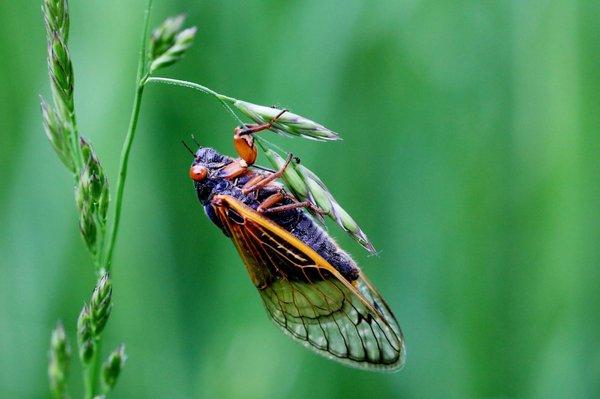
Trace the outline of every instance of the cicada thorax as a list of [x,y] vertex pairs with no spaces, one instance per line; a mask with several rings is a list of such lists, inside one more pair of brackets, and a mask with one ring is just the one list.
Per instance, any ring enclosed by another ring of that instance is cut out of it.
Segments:
[[[238,170],[236,164],[240,161],[225,157],[219,158],[214,154],[214,150],[203,149],[190,169],[190,175],[195,182],[196,191],[200,200],[205,206],[205,210],[210,219],[223,230],[225,234],[231,237],[234,232],[228,230],[235,229],[252,239],[262,244],[268,253],[254,251],[252,255],[255,261],[253,267],[262,267],[266,265],[282,272],[290,278],[298,281],[307,280],[315,281],[331,277],[322,270],[303,266],[308,260],[302,257],[294,247],[282,240],[276,240],[267,230],[256,227],[255,219],[267,219],[294,236],[329,262],[350,282],[358,277],[358,268],[351,258],[335,242],[308,214],[299,209],[291,209],[273,213],[259,212],[260,207],[271,197],[283,191],[282,185],[272,182],[255,190],[245,191],[244,188],[258,179],[269,177],[269,172],[251,169],[232,175],[231,171]],[[214,197],[226,195],[235,199],[252,210],[252,214],[243,217],[235,210],[215,202]],[[262,283],[268,282],[270,278],[268,272],[257,272],[253,278]],[[289,196],[284,196],[272,206],[292,205],[295,201]],[[302,268],[289,268],[290,261]],[[207,156],[210,161],[216,159],[221,162],[207,162]]]

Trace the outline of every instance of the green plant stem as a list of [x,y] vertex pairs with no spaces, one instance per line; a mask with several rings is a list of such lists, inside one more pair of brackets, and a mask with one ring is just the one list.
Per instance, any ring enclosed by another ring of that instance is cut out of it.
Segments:
[[[144,88],[147,78],[147,54],[146,45],[149,29],[149,23],[152,0],[148,0],[144,18],[144,27],[141,42],[136,81],[136,88],[130,120],[127,132],[121,153],[118,178],[117,183],[117,191],[115,199],[114,215],[109,233],[109,239],[101,265],[97,271],[99,276],[111,270],[112,258],[117,237],[122,208],[124,188],[127,174],[128,161],[138,122]],[[90,363],[86,368],[84,372],[85,394],[85,399],[92,399],[98,392],[98,383],[100,368],[101,337],[95,337],[96,350]]]
[[85,367],[84,372],[84,381],[85,399],[93,399],[97,393],[97,389],[100,366],[100,358],[99,354],[101,351],[101,342],[99,339],[95,341],[95,349],[94,354],[89,364]]
[[[136,88],[130,120],[128,129],[121,153],[115,201],[114,216],[111,229],[109,233],[108,245],[106,248],[106,254],[104,258],[103,267],[106,272],[110,272],[112,264],[112,259],[115,245],[118,233],[121,214],[125,181],[126,181],[129,157],[137,126],[144,87],[148,79],[147,68],[147,54],[146,45],[149,29],[149,18],[152,0],[148,0],[145,16],[144,27],[142,38],[141,49],[138,64],[138,69],[136,81]],[[104,270],[99,270],[100,275]]]
[[117,190],[115,200],[115,208],[113,221],[108,242],[108,246],[104,263],[104,269],[109,273],[112,265],[112,259],[121,217],[124,188],[127,175],[128,163],[132,145],[134,139],[138,121],[144,85],[144,81],[139,81],[135,94],[133,106],[128,131],[122,149],[121,153],[117,185]]
[[234,103],[239,100],[234,98],[221,94],[205,86],[192,82],[181,80],[169,78],[159,77],[150,77],[147,79],[147,83],[152,83],[152,82],[172,85],[184,87],[193,89],[201,92],[207,94],[211,95],[218,99],[223,105],[235,118],[239,120],[237,114],[233,111],[229,105]]
[[79,181],[80,175],[84,167],[83,162],[83,157],[80,146],[79,141],[79,133],[77,125],[76,118],[74,112],[70,115],[71,131],[71,145],[72,149],[73,157],[75,161],[74,166],[75,164],[76,175],[75,177],[76,181]]

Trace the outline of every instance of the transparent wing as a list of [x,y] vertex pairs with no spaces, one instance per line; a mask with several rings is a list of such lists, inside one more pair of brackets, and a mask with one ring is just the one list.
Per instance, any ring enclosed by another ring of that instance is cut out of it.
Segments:
[[258,289],[270,317],[286,334],[322,355],[354,367],[382,370],[397,370],[402,366],[405,353],[402,333],[394,316],[381,296],[363,275],[353,282],[348,281],[332,266],[313,250],[294,236],[242,203],[229,196],[218,196],[213,203],[217,215],[231,233],[232,239],[246,266],[252,280]]

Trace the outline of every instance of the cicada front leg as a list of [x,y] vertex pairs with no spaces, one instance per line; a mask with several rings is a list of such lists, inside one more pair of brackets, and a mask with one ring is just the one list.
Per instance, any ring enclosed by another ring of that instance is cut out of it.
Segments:
[[253,134],[270,129],[273,125],[287,110],[283,110],[267,123],[261,124],[250,124],[239,126],[234,129],[234,146],[241,159],[245,161],[247,165],[251,165],[255,163],[257,156],[257,149],[254,141]]
[[233,180],[237,178],[242,176],[248,172],[248,168],[249,166],[244,159],[237,159],[223,167],[220,171],[220,177],[222,177],[229,180]]

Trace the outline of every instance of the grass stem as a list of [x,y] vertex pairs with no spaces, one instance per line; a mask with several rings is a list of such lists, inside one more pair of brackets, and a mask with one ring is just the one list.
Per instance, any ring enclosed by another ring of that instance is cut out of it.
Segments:
[[101,351],[101,341],[96,339],[95,344],[95,349],[94,354],[90,362],[84,369],[84,389],[85,393],[84,398],[87,399],[93,399],[98,391],[98,383],[100,360],[99,352]]
[[149,77],[147,80],[148,84],[153,82],[172,85],[184,87],[193,89],[213,96],[222,103],[223,106],[239,121],[243,123],[231,108],[229,105],[234,103],[239,100],[232,97],[227,96],[219,93],[205,86],[196,83],[183,80],[169,78],[159,77]]
[[148,78],[147,71],[147,51],[146,46],[149,29],[149,17],[152,4],[152,0],[148,0],[146,9],[140,54],[138,64],[138,69],[136,81],[136,88],[130,120],[128,129],[121,153],[115,201],[114,216],[109,234],[108,244],[103,264],[104,271],[99,272],[110,272],[112,264],[112,259],[118,232],[122,209],[124,187],[127,175],[128,163],[132,145],[134,139],[139,117],[141,102],[145,84]]

